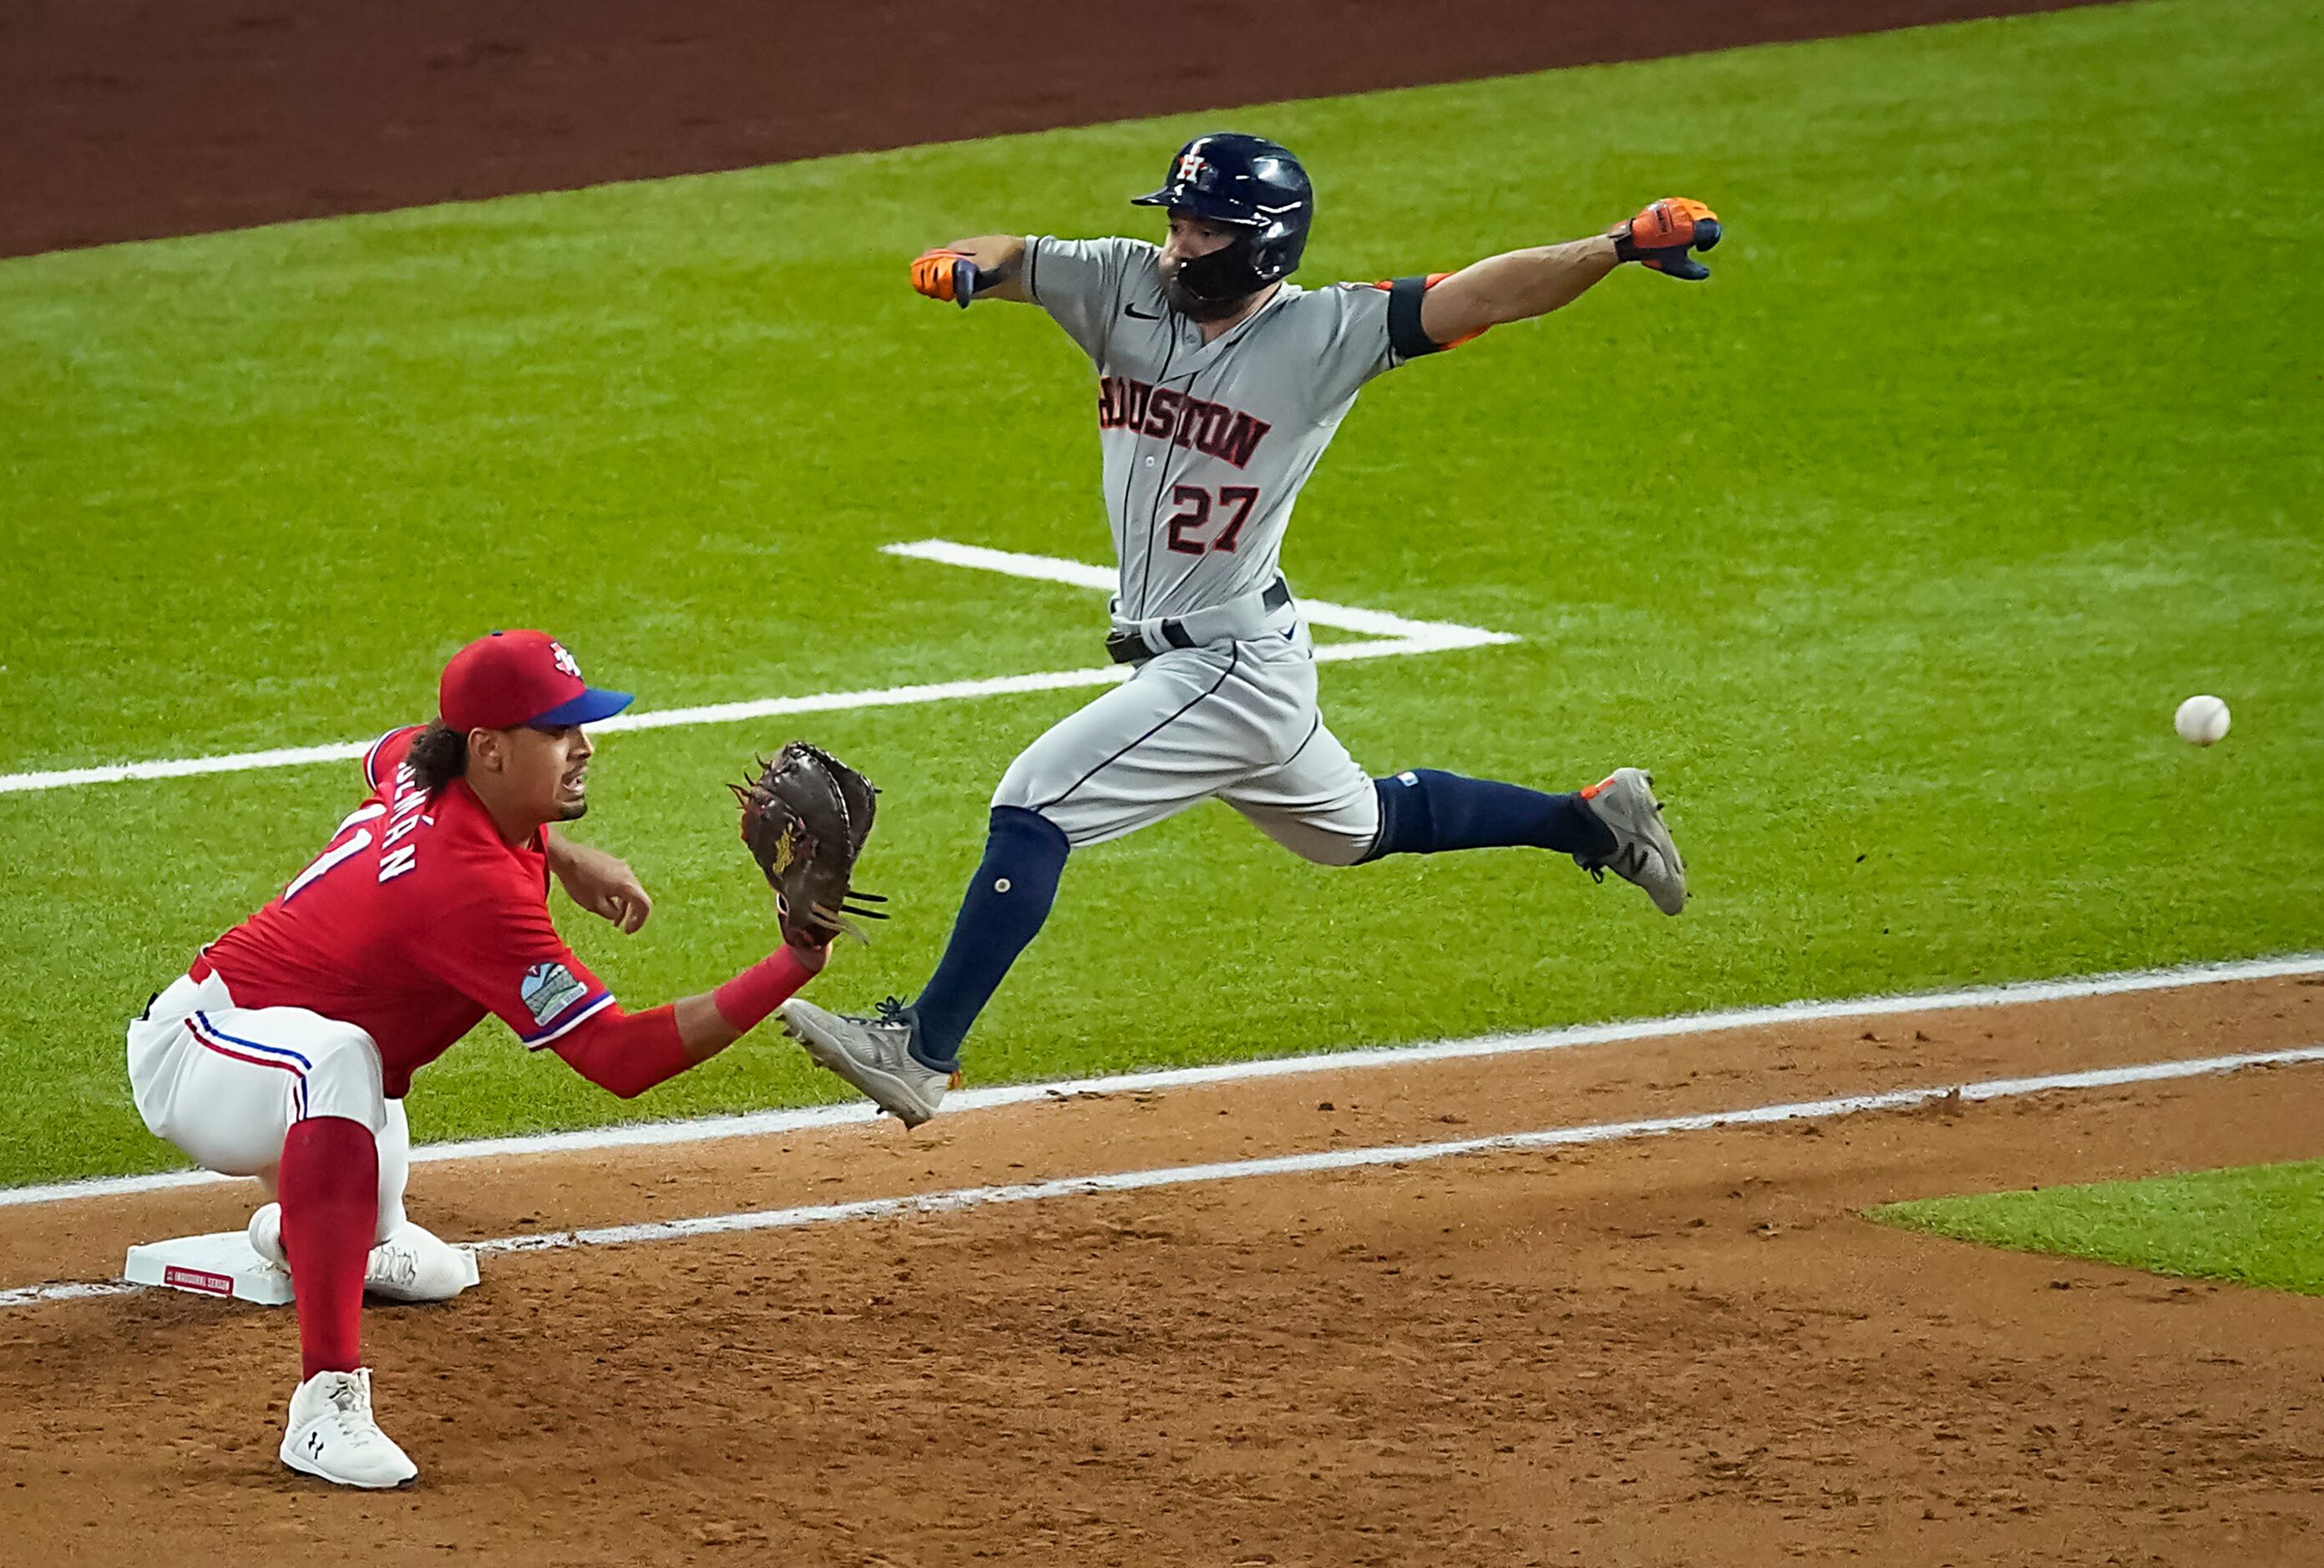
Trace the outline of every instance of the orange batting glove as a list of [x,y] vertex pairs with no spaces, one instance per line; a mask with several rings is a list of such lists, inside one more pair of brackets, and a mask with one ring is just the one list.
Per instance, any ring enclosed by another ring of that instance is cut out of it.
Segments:
[[1707,251],[1719,244],[1722,228],[1717,215],[1704,203],[1691,198],[1674,198],[1654,201],[1635,217],[1608,231],[1616,240],[1618,261],[1636,261],[1649,268],[1680,279],[1698,281],[1710,276],[1709,268],[1688,254],[1689,250]]
[[976,285],[978,270],[974,263],[966,254],[937,247],[923,254],[913,261],[909,272],[914,291],[931,299],[954,302],[964,308],[969,304]]

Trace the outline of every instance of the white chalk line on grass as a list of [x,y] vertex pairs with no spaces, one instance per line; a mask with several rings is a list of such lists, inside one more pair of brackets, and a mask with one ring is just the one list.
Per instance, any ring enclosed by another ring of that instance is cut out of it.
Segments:
[[[859,711],[1115,684],[1130,676],[1130,666],[1109,666],[760,699],[627,713],[591,726],[600,733],[696,726],[810,713]],[[359,741],[0,775],[0,794],[275,769],[359,759],[376,736]],[[1415,620],[1383,612],[1303,599],[1300,609],[1312,624],[1367,634],[1378,641],[1329,644],[1316,649],[1318,660],[1336,662],[1407,656],[1515,642],[1515,635],[1451,623]],[[883,553],[1019,577],[1109,590],[1115,585],[1112,567],[932,540],[883,547]]]
[[[1381,1167],[1399,1167],[1482,1153],[1518,1152],[1902,1110],[1948,1099],[1980,1102],[2043,1093],[2118,1087],[2324,1062],[2324,1045],[1989,1080],[1425,1143],[1376,1146],[1119,1172],[904,1195],[496,1238],[468,1244],[480,1254],[626,1245],[853,1222],[900,1215],[948,1213],[991,1206],[1285,1176],[1305,1176]],[[0,1290],[0,1308],[125,1293],[145,1287],[68,1282]]]
[[[1780,1004],[1584,1025],[1514,1035],[1465,1038],[955,1091],[945,1101],[945,1117],[1082,1095],[1118,1094],[1442,1061],[1493,1057],[1798,1023],[1861,1019],[1950,1010],[2006,1007],[2205,985],[2324,973],[2324,954],[2308,954],[1938,992]],[[416,1146],[412,1162],[524,1157],[784,1134],[878,1120],[879,1113],[867,1102]],[[195,1170],[0,1188],[0,1208],[141,1194],[241,1179]]]

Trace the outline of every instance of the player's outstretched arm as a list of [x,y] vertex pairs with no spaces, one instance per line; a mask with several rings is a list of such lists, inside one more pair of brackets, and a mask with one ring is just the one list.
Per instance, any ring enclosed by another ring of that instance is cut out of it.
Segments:
[[913,289],[925,296],[965,307],[973,300],[990,299],[1030,303],[1021,275],[1026,243],[1020,236],[992,235],[956,241],[925,253],[911,263]]
[[1492,327],[1548,314],[1572,302],[1624,262],[1635,261],[1653,270],[1687,280],[1706,279],[1710,271],[1688,253],[1715,246],[1721,233],[1716,215],[1705,205],[1684,198],[1659,200],[1601,236],[1516,251],[1485,259],[1438,281],[1425,294],[1421,309],[1421,327],[1434,342],[1449,346]]
[[824,967],[829,955],[828,944],[811,950],[787,945],[715,990],[632,1015],[613,1006],[589,1019],[552,1045],[557,1054],[583,1076],[622,1098],[631,1098],[713,1057],[757,1026]]

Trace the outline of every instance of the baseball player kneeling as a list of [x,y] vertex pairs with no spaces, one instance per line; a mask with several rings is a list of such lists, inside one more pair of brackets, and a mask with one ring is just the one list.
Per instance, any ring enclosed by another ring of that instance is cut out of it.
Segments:
[[828,944],[785,945],[714,991],[630,1014],[558,936],[546,904],[552,872],[578,905],[632,933],[649,918],[651,901],[622,861],[562,839],[549,826],[584,815],[592,745],[584,727],[625,708],[631,696],[586,686],[567,650],[541,632],[511,630],[471,642],[442,671],[438,721],[383,736],[362,761],[369,797],[340,824],[326,849],[260,911],[217,939],[128,1027],[126,1060],[135,1103],[150,1129],[211,1171],[257,1177],[277,1194],[250,1222],[254,1249],[292,1271],[303,1365],[280,1453],[290,1468],[346,1485],[379,1489],[410,1482],[417,1467],[376,1425],[359,1341],[364,1290],[402,1300],[438,1300],[460,1289],[466,1269],[454,1250],[403,1215],[410,1141],[402,1101],[413,1075],[492,1013],[599,1085],[629,1098],[707,1059],[760,1023],[824,964]]
[[1628,261],[1678,279],[1709,276],[1694,255],[1720,240],[1717,215],[1691,198],[1659,199],[1601,236],[1506,252],[1446,274],[1305,290],[1291,282],[1312,224],[1315,195],[1302,166],[1282,145],[1247,134],[1200,136],[1178,151],[1162,187],[1135,202],[1167,213],[1164,241],[994,236],[959,241],[913,262],[913,287],[936,300],[1026,301],[1047,312],[1093,363],[1103,488],[1119,565],[1108,652],[1135,674],[1036,740],[1010,767],[993,798],[987,846],[940,964],[918,997],[858,1019],[796,1001],[784,1008],[785,1024],[814,1057],[910,1125],[934,1115],[954,1076],[971,1023],[1048,914],[1066,857],[1216,797],[1295,853],[1324,865],[1357,865],[1386,855],[1523,845],[1566,853],[1598,878],[1611,870],[1675,916],[1687,900],[1686,874],[1645,771],[1626,766],[1580,792],[1554,793],[1425,768],[1371,778],[1322,721],[1312,641],[1278,561],[1296,500],[1361,388],[1374,377],[1506,324],[1557,311]]

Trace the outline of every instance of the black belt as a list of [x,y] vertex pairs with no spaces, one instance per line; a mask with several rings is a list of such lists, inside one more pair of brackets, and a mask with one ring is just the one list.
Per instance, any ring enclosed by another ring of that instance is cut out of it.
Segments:
[[[1154,655],[1143,634],[1133,632],[1111,634],[1104,644],[1111,661],[1118,663],[1137,663]],[[1172,617],[1160,622],[1161,639],[1173,649],[1187,649],[1197,645],[1185,630],[1181,618]],[[1292,600],[1286,581],[1279,576],[1266,589],[1262,600],[1264,609],[1270,612],[1286,606]]]

